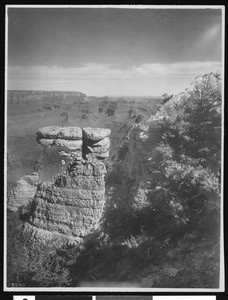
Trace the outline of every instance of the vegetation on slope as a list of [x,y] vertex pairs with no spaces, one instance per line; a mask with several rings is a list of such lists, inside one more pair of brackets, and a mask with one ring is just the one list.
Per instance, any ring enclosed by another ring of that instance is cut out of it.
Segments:
[[[139,185],[137,175],[124,181],[122,185],[118,183],[117,172],[124,176],[121,160],[112,175],[116,188],[110,202],[108,200],[103,227],[105,238],[105,247],[95,239],[81,256],[74,268],[74,275],[77,280],[133,281],[143,286],[154,287],[202,287],[207,288],[218,287],[219,281],[220,210],[221,138],[221,77],[219,73],[198,77],[191,88],[166,102],[160,109],[157,116],[160,120],[161,130],[161,140],[148,156],[150,158],[145,169],[144,176]],[[130,197],[142,182],[146,180],[149,191],[146,197]],[[126,142],[121,149],[119,157],[124,159],[123,149],[127,149]]]
[[[17,277],[17,272],[24,274],[26,268],[19,269],[20,263],[16,261],[10,271],[9,285],[18,284],[44,286],[44,280],[39,277],[41,264],[47,272],[59,274],[64,270],[68,276],[57,278],[54,283],[47,275],[45,279],[45,286],[79,286],[88,281],[123,282],[130,282],[136,285],[150,287],[214,288],[219,286],[220,213],[221,155],[221,75],[217,73],[210,73],[196,79],[191,88],[165,102],[160,108],[157,115],[161,128],[161,140],[148,154],[147,168],[143,177],[128,178],[123,182],[121,177],[127,175],[121,166],[124,160],[123,149],[120,149],[119,162],[108,178],[107,196],[111,195],[108,199],[101,230],[87,238],[83,250],[66,247],[55,251],[53,259],[57,264],[56,269],[52,269],[50,260],[45,259],[33,269],[33,282],[26,280],[24,276]],[[131,196],[138,187],[138,180],[146,181],[149,188],[149,192],[145,198]],[[12,252],[13,247],[9,247],[9,267],[16,260],[20,260],[20,256]],[[122,146],[127,151],[126,143]]]

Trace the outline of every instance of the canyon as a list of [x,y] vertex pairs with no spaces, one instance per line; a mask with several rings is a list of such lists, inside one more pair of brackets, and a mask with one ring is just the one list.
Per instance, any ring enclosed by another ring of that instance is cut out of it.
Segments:
[[[220,119],[219,102],[213,103],[213,109],[208,111],[214,96],[199,102],[189,93],[174,97],[163,103],[162,99],[125,97],[116,99],[107,97],[90,97],[78,92],[9,91],[7,130],[7,184],[8,192],[7,211],[9,270],[8,284],[22,283],[26,286],[98,286],[102,283],[106,286],[117,280],[117,285],[124,283],[141,287],[219,287],[219,221],[220,211],[219,162],[220,144],[215,142],[220,138],[218,123]],[[207,78],[213,81],[213,92],[218,99],[219,95],[219,77],[211,75]],[[207,158],[203,153],[211,150]],[[207,139],[202,139],[207,129]],[[202,112],[202,118],[197,117]]]
[[8,91],[7,112],[7,140],[8,174],[8,186],[14,186],[19,179],[24,176],[40,170],[45,165],[47,171],[43,171],[41,181],[47,180],[59,171],[60,166],[56,164],[54,152],[46,150],[45,160],[41,166],[42,149],[36,141],[35,132],[40,128],[44,126],[62,126],[67,127],[78,126],[76,127],[109,128],[111,132],[110,136],[109,161],[116,155],[118,145],[126,135],[131,126],[138,122],[143,123],[156,113],[158,106],[162,103],[162,98],[148,97],[124,97],[120,98],[110,97],[91,97],[79,92],[37,91]]

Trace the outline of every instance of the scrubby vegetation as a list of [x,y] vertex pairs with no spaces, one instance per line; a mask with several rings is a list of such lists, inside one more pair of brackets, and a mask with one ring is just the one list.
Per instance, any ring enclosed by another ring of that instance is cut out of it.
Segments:
[[[20,226],[8,224],[8,285],[41,286],[78,286],[83,281],[126,281],[136,283],[141,286],[155,287],[216,288],[219,284],[220,215],[221,183],[221,113],[222,108],[221,85],[221,75],[217,73],[212,73],[196,78],[191,88],[174,97],[167,97],[157,114],[161,128],[161,138],[158,144],[148,154],[147,168],[143,177],[127,178],[127,174],[121,166],[128,148],[126,142],[119,150],[118,160],[107,176],[107,203],[100,230],[87,238],[83,249],[79,250],[69,245],[57,250],[50,246],[42,249],[31,250],[20,233]],[[132,196],[139,185],[139,180],[146,180],[149,191],[144,198]]]
[[55,242],[51,242],[45,245],[42,245],[38,243],[31,243],[30,237],[23,232],[23,218],[22,214],[25,215],[22,207],[19,212],[15,213],[10,212],[8,215],[7,226],[7,283],[9,287],[29,287],[33,286],[37,287],[62,286],[69,286],[71,281],[68,268],[66,266],[69,259],[67,255],[67,251],[63,251],[63,249],[56,249]]
[[[142,227],[154,228],[157,230],[159,227],[163,233],[169,231],[174,234],[176,228],[184,232],[189,228],[195,227],[201,234],[203,228],[211,233],[209,226],[214,228],[217,235],[219,228],[218,224],[213,224],[213,220],[219,220],[220,208],[220,184],[221,152],[221,79],[220,74],[210,74],[196,79],[192,88],[166,102],[160,109],[157,115],[160,119],[161,131],[161,141],[157,144],[156,148],[151,151],[147,170],[145,170],[148,174],[146,179],[150,182],[150,192],[145,202],[134,200],[131,204],[128,199],[111,205],[118,207],[120,215],[128,212],[131,225],[133,215],[139,219],[138,230]],[[127,152],[127,145],[123,144],[119,151],[119,156],[120,162],[115,170],[120,169],[118,172],[121,173],[121,161],[124,159],[123,151]],[[135,187],[135,183],[129,182],[130,187],[128,191]],[[122,226],[119,224],[114,224],[114,229]],[[125,223],[123,228],[128,228]],[[105,221],[109,224],[109,218]],[[113,176],[117,174],[113,171]]]

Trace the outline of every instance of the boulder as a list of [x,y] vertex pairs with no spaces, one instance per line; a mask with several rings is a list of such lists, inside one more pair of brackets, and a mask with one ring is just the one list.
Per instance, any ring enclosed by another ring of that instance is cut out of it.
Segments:
[[39,138],[37,138],[38,143],[39,143],[43,146],[49,148],[54,144],[54,139]]
[[46,126],[48,127],[43,127],[38,130],[37,133],[38,138],[57,138],[69,140],[81,140],[82,138],[82,129],[79,127],[69,127],[51,126]]
[[48,127],[43,127],[38,130],[37,132],[37,136],[40,138],[55,138],[57,137],[59,130],[60,132],[61,127],[57,126],[46,126]]
[[81,140],[82,138],[82,129],[79,127],[64,127],[59,130],[58,135],[57,137],[61,139],[77,140]]
[[97,128],[85,127],[87,128],[83,128],[83,135],[86,140],[97,141],[98,141],[110,136],[111,130],[106,128]]

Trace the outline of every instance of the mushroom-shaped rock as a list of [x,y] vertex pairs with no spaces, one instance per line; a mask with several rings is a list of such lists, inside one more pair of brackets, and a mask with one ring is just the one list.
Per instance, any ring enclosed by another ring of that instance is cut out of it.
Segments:
[[82,129],[78,127],[63,127],[51,126],[39,129],[37,133],[37,139],[40,144],[52,148],[44,151],[41,159],[49,161],[50,159],[57,160],[57,164],[60,171],[53,176],[51,181],[38,185],[32,203],[32,208],[30,216],[26,222],[29,232],[34,233],[40,232],[45,239],[54,239],[57,233],[60,239],[71,237],[75,241],[93,232],[99,227],[100,221],[105,203],[105,177],[106,169],[103,161],[109,156],[109,149],[110,143],[109,136],[112,130],[103,128],[88,128]]
[[96,128],[86,127],[84,128],[83,129],[83,134],[85,138],[85,139],[94,141],[98,141],[110,136],[111,130],[106,128]]

